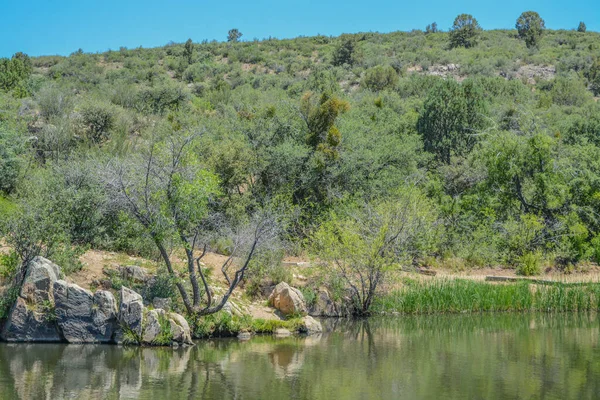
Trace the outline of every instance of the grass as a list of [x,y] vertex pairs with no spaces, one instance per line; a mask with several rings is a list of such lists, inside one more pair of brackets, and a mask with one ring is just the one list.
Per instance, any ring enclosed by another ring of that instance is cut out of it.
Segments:
[[255,319],[248,315],[240,316],[233,316],[224,312],[217,313],[199,318],[196,322],[191,324],[194,328],[194,337],[198,338],[221,337],[227,337],[236,336],[241,332],[250,332],[260,334],[271,334],[277,329],[284,328],[293,332],[299,330],[302,324],[301,318],[293,318],[286,320],[277,320]]
[[459,279],[440,279],[429,281],[408,281],[402,289],[393,292],[378,299],[373,306],[373,312],[395,312],[407,314],[464,313],[522,311],[545,311],[549,312],[564,311],[590,311],[600,309],[600,284],[594,283],[578,286],[559,285],[551,286],[539,286],[523,282],[504,284],[494,284],[476,281]]

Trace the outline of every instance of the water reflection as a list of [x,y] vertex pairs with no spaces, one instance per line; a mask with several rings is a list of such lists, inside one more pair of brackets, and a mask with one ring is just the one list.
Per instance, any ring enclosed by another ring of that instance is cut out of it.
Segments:
[[599,324],[596,315],[531,315],[497,314],[489,315],[378,319],[356,321],[330,320],[325,322],[329,332],[319,336],[296,338],[256,337],[247,342],[232,340],[202,341],[196,347],[175,349],[129,348],[106,345],[0,344],[0,398],[5,399],[251,399],[289,399],[472,398],[533,398],[580,399],[597,397],[600,392]]

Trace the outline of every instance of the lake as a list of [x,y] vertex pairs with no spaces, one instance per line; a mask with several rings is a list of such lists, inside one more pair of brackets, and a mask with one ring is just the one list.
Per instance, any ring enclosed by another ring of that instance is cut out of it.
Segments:
[[600,322],[596,314],[500,314],[448,316],[392,317],[355,321],[324,320],[328,333],[319,336],[279,338],[259,335],[245,342],[234,339],[201,340],[192,348],[140,348],[103,345],[14,344],[0,343],[0,399],[332,399],[591,399],[600,397]]

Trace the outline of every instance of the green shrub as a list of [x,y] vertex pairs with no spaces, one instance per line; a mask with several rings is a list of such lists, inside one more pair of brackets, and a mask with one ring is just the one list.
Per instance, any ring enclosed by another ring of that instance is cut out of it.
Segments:
[[80,110],[82,118],[86,131],[86,135],[91,142],[98,143],[107,140],[110,136],[110,131],[115,124],[115,110],[108,104],[100,102],[90,102],[83,105]]
[[539,275],[541,272],[542,261],[542,257],[540,252],[529,252],[521,256],[517,268],[517,273],[521,275],[526,276]]
[[397,73],[392,67],[388,65],[389,66],[377,66],[373,68],[367,70],[361,84],[364,87],[374,91],[378,91],[386,89],[391,89],[395,87],[398,83],[399,78]]

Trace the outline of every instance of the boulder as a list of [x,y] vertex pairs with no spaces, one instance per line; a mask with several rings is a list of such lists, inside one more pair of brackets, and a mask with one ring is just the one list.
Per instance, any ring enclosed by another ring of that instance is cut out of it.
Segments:
[[109,342],[112,338],[118,326],[117,319],[118,312],[117,311],[116,300],[111,292],[100,290],[95,293],[93,300],[92,318],[96,331],[96,339],[100,342]]
[[47,342],[58,342],[63,340],[56,325],[56,319],[53,288],[54,284],[60,277],[60,270],[57,265],[42,257],[36,257],[30,262],[19,294],[0,333],[0,337],[7,341],[19,341],[30,342],[34,341]]
[[278,337],[286,337],[291,336],[292,333],[287,329],[283,328],[278,328],[274,330],[274,335]]
[[93,332],[94,325],[92,319],[93,294],[89,291],[82,288],[76,285],[70,284],[63,280],[54,282],[55,311],[57,319],[56,322],[65,340],[71,343],[95,342],[95,336]]
[[[142,338],[142,342],[145,344],[153,344],[162,331],[160,323],[159,314],[158,310],[150,310],[147,314],[146,326]],[[164,310],[162,313],[164,314]]]
[[309,308],[309,315],[317,317],[344,317],[350,315],[349,311],[346,308],[339,304],[336,304],[332,299],[328,290],[323,288],[318,291],[314,304]]
[[169,320],[171,328],[172,340],[181,344],[185,344],[192,345],[191,332],[189,325],[187,321],[184,317],[179,314],[173,313],[169,313]]
[[323,329],[321,323],[310,316],[306,316],[302,318],[302,324],[300,328],[299,329],[300,332],[305,333],[309,335],[316,334],[323,332]]
[[290,286],[284,282],[280,282],[273,290],[273,291],[269,297],[269,303],[283,314],[285,315],[296,314],[306,314],[307,310],[303,295],[299,290]]
[[161,309],[166,311],[170,311],[171,307],[171,299],[169,298],[165,298],[155,297],[152,302],[153,307],[156,309]]
[[146,283],[151,277],[151,276],[146,269],[138,266],[124,266],[120,267],[121,275],[124,280],[130,281],[136,283]]
[[38,304],[27,303],[25,299],[19,296],[14,304],[6,321],[0,336],[3,340],[11,342],[61,342],[63,339],[59,332],[56,324],[54,320],[55,316],[51,308],[47,309],[43,308]]
[[38,256],[31,261],[28,266],[22,287],[19,295],[29,303],[34,304],[40,304],[47,301],[53,302],[53,285],[60,277],[60,269],[57,265],[42,257]]
[[143,318],[143,311],[144,309],[142,296],[134,291],[125,287],[122,287],[120,293],[119,321],[123,327],[130,330],[139,336],[142,336]]

